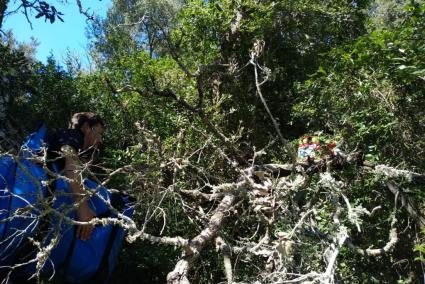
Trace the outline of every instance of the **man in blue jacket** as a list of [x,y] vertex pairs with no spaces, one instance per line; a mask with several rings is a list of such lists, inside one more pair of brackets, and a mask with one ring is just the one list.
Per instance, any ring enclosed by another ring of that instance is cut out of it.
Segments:
[[[77,212],[77,221],[84,222],[88,222],[94,218],[95,214],[90,208],[87,201],[84,197],[85,193],[81,173],[85,162],[91,161],[92,155],[98,148],[102,141],[102,137],[105,127],[103,120],[96,114],[89,112],[80,112],[73,115],[68,129],[62,129],[49,136],[47,140],[49,146],[48,153],[48,160],[55,164],[58,171],[70,180],[70,187],[74,195],[74,201],[79,204]],[[87,225],[79,225],[76,232],[78,237],[82,240],[89,240],[94,226],[86,224]]]

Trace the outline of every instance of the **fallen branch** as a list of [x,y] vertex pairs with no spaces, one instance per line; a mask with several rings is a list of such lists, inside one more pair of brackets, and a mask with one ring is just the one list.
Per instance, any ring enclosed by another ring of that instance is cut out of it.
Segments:
[[[188,273],[192,262],[199,256],[200,252],[205,246],[209,242],[214,239],[217,235],[222,226],[224,219],[228,213],[232,206],[236,198],[236,196],[232,194],[227,194],[221,201],[214,213],[210,219],[208,225],[201,233],[191,240],[189,242],[189,248],[183,256],[177,263],[173,271],[170,272],[167,276],[167,282],[170,284],[185,284],[189,283],[188,277]],[[190,251],[190,254],[186,253]]]
[[421,228],[425,228],[425,219],[423,215],[421,214],[417,208],[416,203],[413,197],[409,196],[403,192],[403,190],[398,187],[394,182],[390,181],[386,182],[387,186],[394,195],[399,195],[401,200],[401,206],[405,208],[409,214],[410,215],[416,220]]

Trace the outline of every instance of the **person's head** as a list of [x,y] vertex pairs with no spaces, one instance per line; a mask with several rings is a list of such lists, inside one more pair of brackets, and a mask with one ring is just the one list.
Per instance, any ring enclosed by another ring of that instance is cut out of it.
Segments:
[[102,143],[102,136],[105,126],[105,125],[101,117],[91,112],[82,112],[78,113],[75,113],[72,117],[68,128],[74,129],[78,129],[82,131],[84,135],[84,150],[92,147],[96,147]]

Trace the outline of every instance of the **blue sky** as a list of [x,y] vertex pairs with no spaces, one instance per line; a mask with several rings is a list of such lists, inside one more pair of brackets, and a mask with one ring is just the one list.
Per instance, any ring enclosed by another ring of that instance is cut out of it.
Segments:
[[[73,0],[69,0],[69,4],[64,5],[59,3],[61,1],[46,1],[55,5],[57,10],[62,11],[64,22],[57,20],[51,25],[49,21],[45,22],[44,18],[35,19],[33,14],[30,18],[33,28],[32,30],[25,17],[21,12],[9,16],[4,20],[3,29],[7,30],[11,29],[16,39],[21,42],[29,42],[32,36],[39,42],[37,49],[36,58],[45,63],[47,58],[51,53],[60,64],[65,55],[68,48],[72,54],[79,54],[83,63],[87,64],[86,48],[88,42],[85,31],[87,24],[86,17],[80,14],[77,6]],[[84,8],[97,15],[104,17],[108,8],[111,6],[111,0],[87,0],[82,2]]]

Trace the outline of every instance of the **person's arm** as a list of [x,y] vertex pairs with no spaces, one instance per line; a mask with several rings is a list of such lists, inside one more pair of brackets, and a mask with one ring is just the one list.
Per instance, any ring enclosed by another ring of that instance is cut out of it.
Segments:
[[[76,150],[72,147],[68,145],[61,146],[61,152],[63,153],[65,160],[64,175],[71,180],[70,185],[71,189],[74,194],[74,199],[79,205],[77,212],[77,220],[83,222],[87,222],[91,220],[95,217],[95,213],[90,209],[87,201],[80,201],[83,197],[85,192],[81,182],[82,180],[80,174],[81,168],[81,164],[78,157]],[[93,225],[81,225],[77,227],[77,236],[82,240],[88,240],[90,237],[93,229]]]

